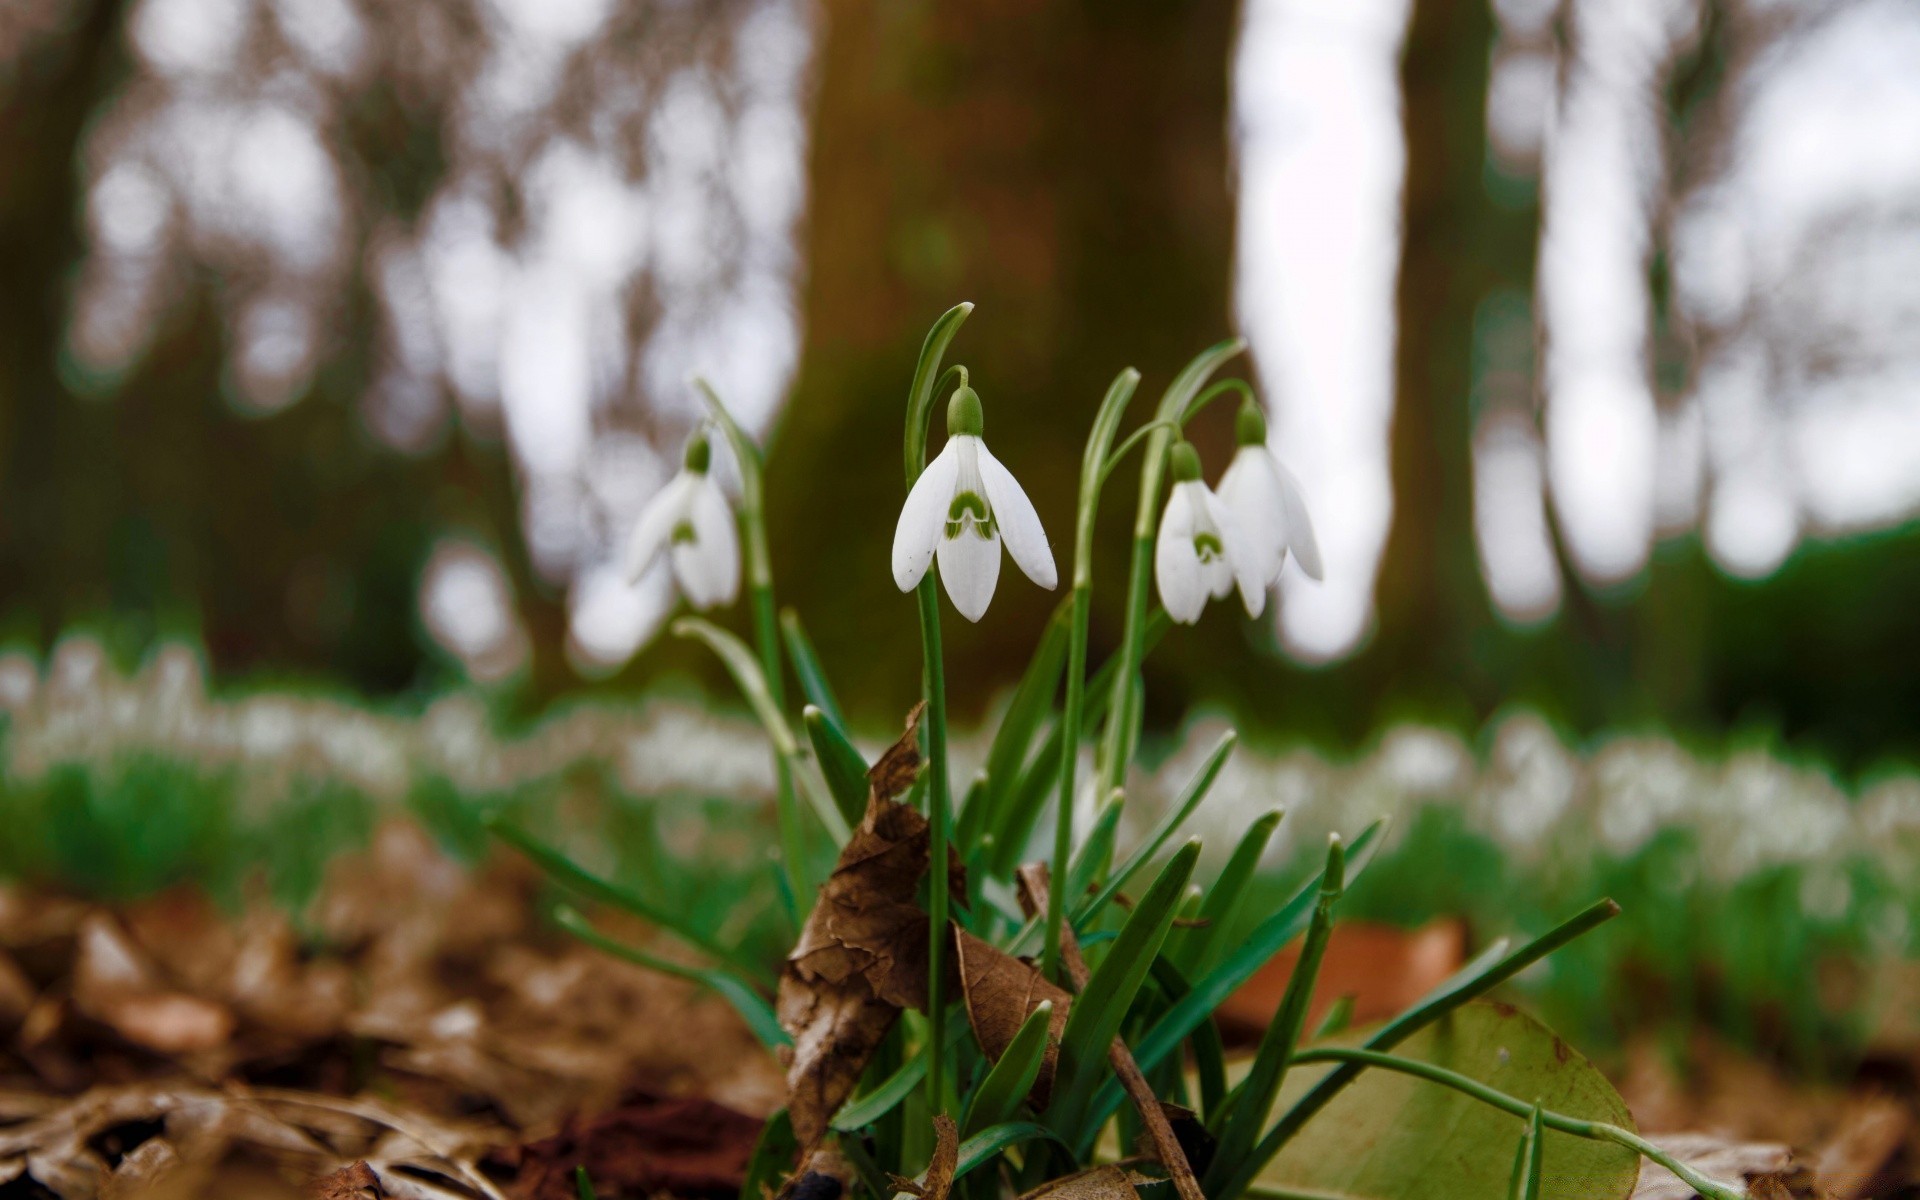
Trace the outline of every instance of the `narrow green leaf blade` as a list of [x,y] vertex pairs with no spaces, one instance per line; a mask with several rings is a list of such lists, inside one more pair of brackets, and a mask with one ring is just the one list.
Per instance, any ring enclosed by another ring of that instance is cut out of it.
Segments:
[[1028,1122],[1007,1122],[986,1129],[964,1140],[960,1145],[955,1177],[960,1178],[1012,1146],[1037,1139],[1051,1141],[1065,1149],[1069,1149],[1053,1131],[1039,1124]]
[[784,609],[780,616],[781,636],[789,658],[807,701],[821,710],[844,735],[847,726],[842,710],[810,639],[797,613],[791,609]]
[[983,834],[996,830],[1005,818],[1007,798],[1012,795],[1039,731],[1052,712],[1067,658],[1070,609],[1065,602],[1058,606],[1024,672],[990,746],[985,766],[988,780],[984,804],[963,809],[956,834],[963,855],[970,854]]
[[738,637],[702,618],[682,617],[672,623],[671,632],[678,637],[696,639],[704,643],[720,658],[779,753],[790,758],[798,754],[798,745],[789,726],[776,705],[757,657]]
[[[1303,885],[1290,900],[1241,940],[1219,966],[1194,982],[1192,991],[1168,1010],[1131,1049],[1142,1071],[1152,1070],[1181,1044],[1223,1001],[1281,949],[1307,929],[1321,884],[1318,874]],[[1385,824],[1377,820],[1355,839],[1348,854],[1348,879],[1357,877],[1370,860],[1370,852]],[[1093,1121],[1103,1120],[1122,1102],[1123,1094],[1117,1082],[1109,1081],[1102,1089],[1090,1111]]]
[[810,704],[803,710],[803,720],[823,777],[839,811],[849,826],[857,825],[865,814],[869,789],[867,776],[868,764],[834,721],[818,705]]
[[782,1177],[792,1166],[799,1149],[787,1110],[783,1107],[770,1117],[759,1135],[748,1162],[738,1200],[764,1200],[778,1192]]
[[1052,1012],[1052,1002],[1042,1002],[1025,1020],[1001,1056],[975,1090],[962,1126],[963,1137],[1012,1118],[1035,1084],[1044,1061]]
[[1134,909],[1118,937],[1073,1004],[1062,1038],[1049,1124],[1078,1141],[1082,1117],[1097,1085],[1107,1074],[1105,1066],[1108,1049],[1164,941],[1198,859],[1200,844],[1192,840],[1174,855]]
[[792,1041],[780,1024],[772,1006],[750,983],[729,971],[714,967],[685,967],[609,937],[595,929],[577,912],[563,906],[554,912],[557,923],[585,942],[615,956],[659,972],[685,979],[708,987],[728,1002],[742,1018],[761,1043],[773,1051]]
[[1203,924],[1174,947],[1173,959],[1190,978],[1197,978],[1215,966],[1216,952],[1229,925],[1236,918],[1247,888],[1283,815],[1277,808],[1254,821],[1233,851],[1225,867],[1205,895],[1199,915]]
[[1290,1058],[1298,1042],[1332,926],[1334,907],[1345,888],[1345,849],[1337,834],[1332,836],[1313,912],[1303,943],[1299,959],[1276,1014],[1266,1027],[1232,1115],[1222,1127],[1214,1160],[1201,1189],[1211,1196],[1222,1186],[1255,1143],[1287,1073]]
[[1073,920],[1077,928],[1092,921],[1132,875],[1152,859],[1196,810],[1223,768],[1237,741],[1237,735],[1230,730],[1222,735],[1199,769],[1157,824],[1121,865],[1111,872],[1106,883],[1074,913]]

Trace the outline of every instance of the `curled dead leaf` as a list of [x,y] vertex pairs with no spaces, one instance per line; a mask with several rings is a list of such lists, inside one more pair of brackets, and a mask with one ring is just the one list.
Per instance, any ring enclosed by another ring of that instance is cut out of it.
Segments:
[[1049,1022],[1050,1039],[1032,1094],[1034,1106],[1043,1109],[1049,1098],[1057,1061],[1059,1041],[1065,1029],[1072,995],[1045,978],[1036,967],[965,931],[956,931],[956,955],[965,1006],[976,1037],[987,1056],[997,1063],[1022,1024],[1041,1003],[1051,1001],[1054,1007]]
[[799,1145],[810,1148],[820,1140],[903,1007],[925,1004],[928,921],[915,899],[929,861],[927,819],[895,799],[910,787],[919,767],[916,707],[904,733],[870,770],[868,811],[847,842],[783,970],[778,995],[777,1015],[794,1042],[788,1069],[788,1109]]

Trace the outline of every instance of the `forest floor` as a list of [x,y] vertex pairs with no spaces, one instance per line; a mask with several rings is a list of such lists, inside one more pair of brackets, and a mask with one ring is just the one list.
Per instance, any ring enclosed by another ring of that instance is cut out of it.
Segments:
[[[684,983],[610,957],[556,932],[539,914],[540,877],[509,855],[474,871],[448,858],[414,825],[383,826],[367,850],[339,858],[301,924],[267,903],[231,915],[188,888],[117,906],[0,887],[0,1199],[165,1196],[575,1200],[580,1165],[603,1200],[669,1194],[692,1200],[733,1200],[763,1117],[783,1102],[782,1071],[726,1005]],[[1806,1084],[1701,1035],[1688,1043],[1632,1046],[1615,1078],[1644,1132],[1678,1140],[1722,1176],[1765,1175],[1774,1196],[1920,1197],[1920,1055],[1877,1054],[1850,1083]],[[1383,950],[1376,930],[1337,944],[1328,969],[1350,991],[1405,989],[1407,971],[1432,970],[1433,940]],[[1644,1172],[1639,1197],[1668,1200],[1689,1194],[1677,1181]],[[1257,1017],[1261,999],[1249,991],[1238,1011]]]

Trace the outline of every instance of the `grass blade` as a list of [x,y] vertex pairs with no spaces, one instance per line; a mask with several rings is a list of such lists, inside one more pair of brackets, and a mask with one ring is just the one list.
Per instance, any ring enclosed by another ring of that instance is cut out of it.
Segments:
[[1540,1104],[1536,1102],[1519,1146],[1509,1189],[1509,1200],[1538,1200],[1541,1186],[1541,1168],[1542,1110]]
[[1009,1121],[1034,1087],[1044,1061],[1052,1010],[1052,1002],[1042,1002],[1025,1020],[999,1059],[974,1091],[961,1127],[964,1135]]
[[669,961],[600,933],[576,911],[563,906],[554,911],[556,922],[583,941],[615,956],[659,972],[706,986],[722,997],[736,1010],[759,1040],[772,1051],[791,1044],[791,1040],[781,1026],[770,1003],[750,983],[729,971],[712,967],[689,967]]
[[1070,868],[1067,895],[1077,896],[1086,893],[1110,863],[1120,818],[1124,807],[1124,794],[1117,789],[1110,794],[1083,842],[1074,855]]
[[1333,910],[1345,887],[1345,851],[1337,834],[1331,838],[1313,912],[1298,961],[1275,1017],[1264,1030],[1252,1067],[1241,1084],[1233,1113],[1221,1129],[1213,1164],[1202,1187],[1210,1195],[1234,1171],[1256,1141],[1282,1085],[1302,1028],[1332,926]]
[[[1619,906],[1609,899],[1598,902],[1544,935],[1511,952],[1487,952],[1438,987],[1423,1000],[1388,1023],[1365,1042],[1366,1051],[1386,1051],[1411,1034],[1503,982],[1569,942],[1619,914]],[[1362,1064],[1346,1061],[1327,1074],[1299,1099],[1255,1148],[1214,1200],[1235,1200],[1255,1176],[1297,1130],[1364,1069]]]
[[1073,914],[1076,928],[1089,923],[1112,898],[1132,875],[1153,858],[1165,844],[1192,815],[1220,773],[1237,740],[1237,734],[1229,731],[1223,734],[1198,771],[1168,809],[1158,824],[1120,866],[1111,873],[1105,885]]
[[1186,889],[1201,848],[1196,839],[1175,854],[1133,910],[1118,937],[1073,1004],[1062,1037],[1053,1100],[1048,1113],[1049,1125],[1080,1142],[1082,1117],[1105,1070],[1108,1049],[1161,948]]
[[1198,977],[1213,967],[1217,949],[1226,930],[1237,915],[1240,904],[1270,840],[1283,816],[1282,811],[1276,809],[1257,819],[1236,846],[1225,867],[1207,892],[1198,917],[1204,923],[1184,938],[1171,957],[1189,978]]
[[784,609],[780,615],[781,635],[789,658],[807,701],[821,710],[844,735],[847,726],[841,707],[797,613],[791,609]]
[[783,1107],[769,1118],[754,1146],[743,1180],[739,1200],[764,1200],[778,1191],[782,1176],[791,1168],[799,1149],[787,1110]]
[[[1152,1070],[1181,1044],[1228,996],[1309,925],[1322,878],[1316,874],[1291,899],[1240,941],[1222,963],[1193,983],[1193,990],[1162,1015],[1133,1047],[1134,1056],[1143,1071]],[[1384,824],[1377,820],[1355,839],[1347,855],[1347,874],[1350,881],[1364,869]],[[1123,1093],[1117,1082],[1109,1081],[1101,1090],[1090,1110],[1093,1121],[1103,1120],[1122,1102]]]
[[865,816],[869,788],[867,774],[868,766],[860,752],[850,743],[840,726],[819,706],[810,703],[803,711],[803,720],[823,778],[838,810],[849,826],[857,825]]
[[[1226,1095],[1225,1050],[1217,1024],[1209,1019],[1201,1022],[1191,1033],[1188,1043],[1192,1051],[1201,1094],[1201,1109],[1203,1117],[1210,1119]],[[1153,976],[1171,1004],[1177,1004],[1191,992],[1191,984],[1164,953],[1153,963]],[[1162,1065],[1173,1065],[1178,1061],[1170,1058]]]
[[763,972],[684,919],[680,913],[660,907],[627,889],[584,870],[559,851],[499,817],[492,817],[486,823],[492,833],[530,859],[556,882],[582,896],[620,908],[662,928],[695,948],[756,978],[763,978]]

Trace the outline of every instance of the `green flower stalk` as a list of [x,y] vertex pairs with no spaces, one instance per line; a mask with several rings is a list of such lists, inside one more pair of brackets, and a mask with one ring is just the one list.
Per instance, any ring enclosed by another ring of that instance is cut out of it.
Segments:
[[[740,527],[744,535],[746,555],[745,574],[752,616],[755,648],[774,712],[785,711],[784,677],[766,532],[762,459],[758,449],[733,418],[710,383],[697,376],[692,381],[708,409],[714,423],[724,432],[737,460],[741,485]],[[777,810],[788,905],[797,921],[811,907],[811,891],[805,875],[806,843],[788,754],[775,754]],[[705,479],[709,451],[702,436],[698,440],[700,477]],[[693,470],[696,456],[690,444],[687,469]],[[738,576],[738,552],[734,553],[735,590]],[[727,522],[727,543],[732,542],[732,521]],[[709,482],[707,486],[718,496],[720,490]]]

